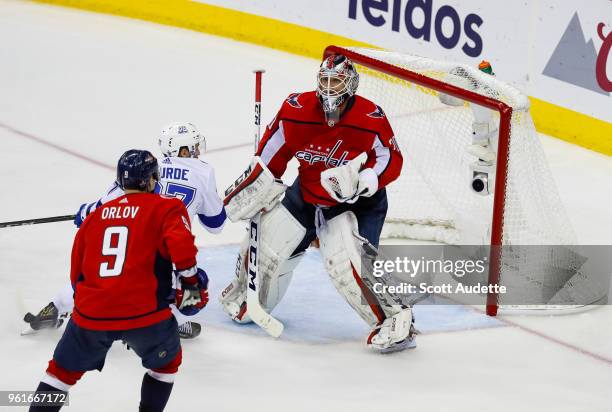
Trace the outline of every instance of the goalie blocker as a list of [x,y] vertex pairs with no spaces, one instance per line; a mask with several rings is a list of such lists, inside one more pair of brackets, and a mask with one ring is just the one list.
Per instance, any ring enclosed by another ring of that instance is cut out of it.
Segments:
[[258,212],[264,210],[271,210],[287,188],[280,180],[275,178],[257,155],[245,171],[231,186],[226,189],[224,203],[227,215],[230,220],[234,222],[250,219]]
[[[361,279],[361,252],[364,246],[377,247],[387,209],[386,189],[376,191],[368,197],[359,196],[354,199],[354,203],[347,202],[324,208],[304,202],[301,192],[299,178],[287,189],[276,180],[259,159],[255,158],[250,167],[226,192],[226,209],[231,220],[249,219],[261,210],[268,210],[262,214],[259,259],[259,301],[266,312],[271,312],[283,297],[293,275],[293,271],[311,242],[317,238],[317,231],[326,268],[336,288],[349,304],[372,329],[367,343],[376,350],[387,352],[414,346],[414,332],[411,309],[387,304],[378,300]],[[238,323],[250,322],[246,303],[247,289],[247,264],[246,259],[249,243],[248,234],[242,243],[236,265],[236,277],[224,290],[220,299],[225,311]],[[285,196],[279,203],[284,190]]]

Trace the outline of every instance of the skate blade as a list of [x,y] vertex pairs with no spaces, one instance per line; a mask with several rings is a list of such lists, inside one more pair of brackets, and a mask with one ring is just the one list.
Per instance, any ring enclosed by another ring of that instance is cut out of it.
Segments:
[[53,327],[44,326],[44,327],[33,328],[30,324],[19,334],[22,336],[32,335],[37,334],[46,331],[50,331],[56,329],[58,329],[61,325],[57,327],[53,326]]
[[[49,331],[62,328],[66,324],[66,320],[70,317],[67,315],[60,315],[58,322],[52,325],[49,325],[50,322],[46,321],[40,322],[33,327],[32,324],[35,322],[28,322],[30,324],[19,334],[22,336],[33,335],[45,330]],[[27,323],[26,319],[32,320],[33,319],[27,315],[31,315],[29,312],[24,318]]]
[[21,331],[20,336],[25,336],[37,334],[40,331],[36,330],[35,330],[29,326],[27,328]]
[[401,342],[387,348],[380,350],[381,355],[382,354],[387,354],[402,351],[408,349],[412,349],[416,348],[416,339],[412,338],[413,339],[407,339]]

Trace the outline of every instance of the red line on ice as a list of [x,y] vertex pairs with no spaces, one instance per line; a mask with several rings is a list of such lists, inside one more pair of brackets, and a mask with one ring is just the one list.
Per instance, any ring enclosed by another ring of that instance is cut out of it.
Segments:
[[610,365],[612,365],[612,359],[608,358],[604,356],[590,351],[573,344],[566,342],[538,331],[521,325],[506,319],[501,318],[497,319],[504,323],[508,325],[516,327],[526,332],[552,342],[583,354],[597,360],[601,361]]
[[106,169],[115,170],[115,167],[102,162],[67,148],[33,135],[16,129],[10,126],[0,123],[0,127],[11,132],[16,135],[32,140],[36,142],[55,149],[61,152],[97,165]]
[[[603,362],[612,365],[612,359],[572,344],[530,328],[524,326],[499,316],[496,316],[495,319],[508,326],[515,327],[523,331],[546,340],[550,342],[555,343],[568,349],[575,351],[592,358]],[[486,315],[486,311],[481,310],[477,307],[469,305],[464,305],[468,308],[476,312]],[[447,296],[443,296],[448,300],[456,302],[460,304],[457,300]],[[487,329],[487,327],[482,328],[476,328],[479,329]],[[471,329],[464,329],[465,331],[469,331]]]
[[[115,166],[107,164],[62,146],[20,130],[14,128],[0,122],[0,127],[16,135],[26,138],[55,149],[64,153],[97,165],[106,169],[115,170]],[[235,149],[250,146],[252,146],[252,143],[242,143],[210,149],[205,153],[211,153]]]

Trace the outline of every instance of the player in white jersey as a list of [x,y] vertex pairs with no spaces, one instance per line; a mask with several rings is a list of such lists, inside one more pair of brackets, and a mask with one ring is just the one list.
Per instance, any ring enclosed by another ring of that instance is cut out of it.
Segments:
[[[160,179],[154,192],[169,196],[177,197],[182,200],[193,220],[197,218],[206,230],[211,233],[217,233],[221,231],[227,217],[222,201],[217,193],[214,168],[198,158],[201,151],[205,152],[205,139],[191,123],[174,123],[164,128],[159,139],[159,145],[164,158],[160,163]],[[23,318],[31,327],[24,333],[31,333],[37,329],[59,327],[73,309],[73,288],[68,283],[38,315],[28,314]],[[75,219],[75,224],[78,228],[90,213],[102,205],[125,194],[115,181],[107,192],[96,202],[81,205]],[[182,338],[193,338],[200,334],[201,325],[178,315],[179,333]]]

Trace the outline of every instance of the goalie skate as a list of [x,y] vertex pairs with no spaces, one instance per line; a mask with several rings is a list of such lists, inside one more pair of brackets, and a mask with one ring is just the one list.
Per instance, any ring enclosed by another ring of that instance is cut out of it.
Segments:
[[414,317],[410,308],[406,308],[395,315],[384,320],[385,321],[374,329],[368,338],[367,343],[372,349],[380,353],[384,354],[396,352],[408,349],[416,348],[416,336],[419,332],[414,326]]
[[411,325],[411,331],[409,337],[402,341],[392,344],[388,347],[379,351],[382,354],[387,354],[402,351],[406,349],[412,349],[416,348],[416,336],[419,332]]

